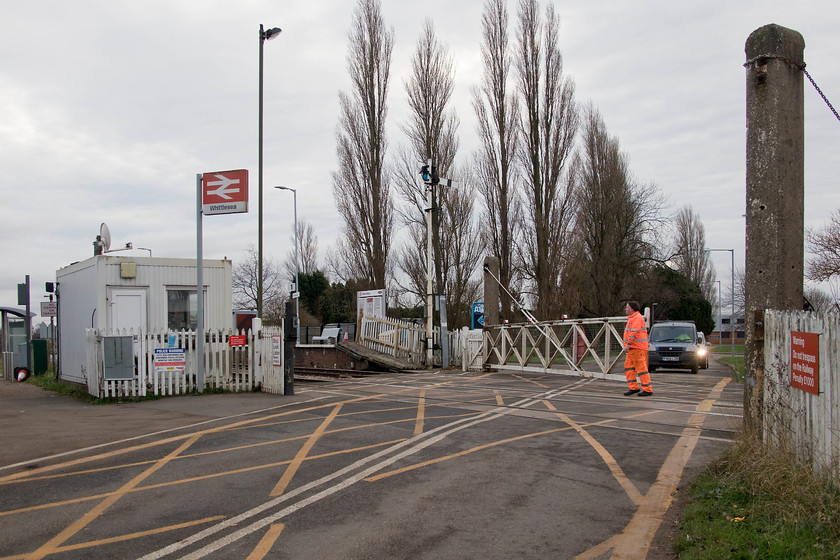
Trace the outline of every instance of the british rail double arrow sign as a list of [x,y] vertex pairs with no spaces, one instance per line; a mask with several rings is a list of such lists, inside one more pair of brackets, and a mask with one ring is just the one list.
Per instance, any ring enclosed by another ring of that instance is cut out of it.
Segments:
[[237,213],[246,213],[248,209],[248,170],[236,170],[206,173],[202,174],[202,214],[207,215]]

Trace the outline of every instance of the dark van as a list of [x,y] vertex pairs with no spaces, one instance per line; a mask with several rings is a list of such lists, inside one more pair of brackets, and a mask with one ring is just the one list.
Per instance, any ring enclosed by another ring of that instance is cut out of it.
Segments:
[[657,368],[670,369],[689,369],[693,375],[697,373],[702,363],[706,350],[705,344],[701,342],[695,324],[689,321],[665,321],[655,323],[649,330],[648,370],[653,373]]

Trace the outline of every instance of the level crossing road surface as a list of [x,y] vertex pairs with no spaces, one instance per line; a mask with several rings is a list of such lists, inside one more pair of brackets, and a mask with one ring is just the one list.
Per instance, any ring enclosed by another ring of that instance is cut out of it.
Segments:
[[726,367],[715,363],[699,374],[659,371],[653,375],[654,397],[624,397],[625,383],[553,373],[515,372],[433,372],[381,375],[296,385],[296,395],[283,397],[257,393],[190,396],[112,405],[88,405],[29,385],[0,382],[0,528],[0,560],[105,558],[188,559],[538,559],[667,558],[667,552],[653,543],[677,489],[732,442],[742,420],[742,386],[731,381]]

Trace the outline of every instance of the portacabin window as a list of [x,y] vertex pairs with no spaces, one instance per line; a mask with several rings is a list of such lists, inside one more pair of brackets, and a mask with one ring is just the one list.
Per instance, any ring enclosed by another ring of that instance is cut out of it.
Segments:
[[197,298],[195,289],[173,288],[167,288],[167,325],[168,329],[177,331],[184,330],[195,330],[197,327]]

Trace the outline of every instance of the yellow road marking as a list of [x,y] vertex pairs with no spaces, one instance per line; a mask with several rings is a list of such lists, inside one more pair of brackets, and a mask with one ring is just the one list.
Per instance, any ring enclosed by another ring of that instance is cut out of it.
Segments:
[[[420,468],[463,456],[489,448],[520,440],[574,429],[571,427],[563,427],[517,436],[484,444],[452,454],[425,461],[420,463],[417,463],[401,468],[379,474],[363,479],[368,482],[372,482]],[[588,424],[586,426],[604,425],[615,422],[618,419],[607,419]]]
[[262,560],[268,553],[286,526],[281,523],[277,523],[270,525],[269,529],[252,552],[245,560]]
[[274,497],[282,494],[290,482],[305,459],[307,455],[317,441],[323,434],[328,426],[337,416],[342,407],[342,404],[338,404],[327,417],[310,436],[298,452],[287,468],[280,480],[271,492],[270,496]]
[[511,376],[521,380],[529,382],[534,384],[540,387],[545,389],[549,389],[549,386],[516,374],[511,374]]
[[180,453],[195,443],[201,436],[195,435],[180,446],[142,473],[135,477],[116,491],[112,493],[100,503],[35,551],[26,555],[27,560],[39,560],[50,554],[55,553],[58,547],[68,539],[80,531],[97,518],[121,498],[135,488],[144,480],[162,468]]
[[504,402],[500,392],[499,390],[494,390],[494,393],[496,397],[496,403],[500,406],[504,406]]
[[588,442],[603,460],[619,484],[625,491],[633,503],[638,506],[642,503],[642,496],[640,492],[625,474],[609,451],[604,447],[580,425],[573,421],[570,417],[556,409],[551,402],[544,400],[543,402],[548,409],[554,411],[556,415],[574,429],[584,440]]
[[421,434],[423,431],[424,423],[425,405],[425,401],[426,389],[422,389],[420,393],[417,408],[417,416],[415,425],[414,434],[415,435]]
[[[202,519],[149,530],[136,532],[109,538],[57,547],[55,551],[57,553],[96,547],[100,546],[154,535],[214,522],[225,519],[225,516],[219,515]],[[24,559],[28,556],[24,554],[12,556],[0,557],[0,560]]]
[[673,495],[680,480],[684,469],[699,439],[705,418],[704,412],[708,412],[731,379],[724,378],[716,384],[707,397],[697,407],[682,434],[664,462],[655,482],[644,497],[642,504],[622,532],[606,540],[576,557],[576,560],[590,560],[598,558],[612,550],[612,559],[637,560],[645,560],[653,539],[673,499]]
[[[130,493],[140,492],[216,478],[281,466],[290,464],[291,460],[282,461],[236,469],[228,471],[181,479],[135,488]],[[34,506],[0,512],[0,516],[4,516],[24,513],[85,502],[108,497],[111,493],[100,494]],[[392,445],[405,441],[406,437],[394,440],[345,450],[336,451],[308,457],[306,460],[314,460]]]

